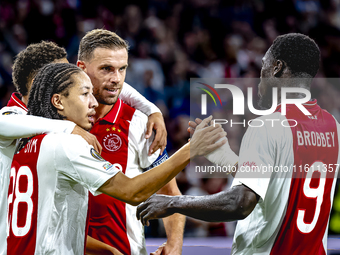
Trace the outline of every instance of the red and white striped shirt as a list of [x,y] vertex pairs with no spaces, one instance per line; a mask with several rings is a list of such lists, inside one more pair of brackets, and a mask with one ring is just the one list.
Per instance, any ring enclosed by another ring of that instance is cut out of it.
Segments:
[[[159,152],[148,157],[148,150],[153,138],[145,139],[146,125],[148,120],[146,115],[125,104],[119,99],[110,112],[103,118],[98,120],[92,128],[91,133],[95,135],[102,146],[102,154],[103,158],[120,168],[122,172],[129,177],[133,177],[142,173],[143,169],[148,167],[157,159]],[[124,254],[128,255],[132,254],[137,255],[147,254],[146,249],[144,233],[144,229],[141,223],[136,217],[136,207],[122,202],[103,194],[95,197],[90,195],[90,199],[89,203],[90,207],[89,235],[118,249]]]
[[[332,115],[318,106],[316,100],[303,104],[312,115],[306,116],[294,105],[288,105],[286,116],[281,115],[279,105],[276,112],[270,115],[259,117],[265,124],[261,127],[249,127],[243,139],[240,151],[239,170],[232,186],[243,184],[251,189],[261,197],[253,211],[246,219],[239,221],[236,228],[232,250],[232,254],[327,254],[327,238],[328,224],[333,198],[339,161],[339,125]],[[248,178],[252,175],[246,172],[246,168],[250,166],[261,170],[257,178]],[[274,123],[264,119],[280,119]],[[287,127],[281,125],[283,120]]]

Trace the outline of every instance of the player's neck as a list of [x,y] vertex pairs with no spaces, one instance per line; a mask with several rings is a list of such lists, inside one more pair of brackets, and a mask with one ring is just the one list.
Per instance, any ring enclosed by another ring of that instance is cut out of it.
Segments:
[[113,105],[109,105],[99,104],[97,108],[95,109],[96,111],[96,116],[95,114],[96,121],[101,118],[102,118],[111,110],[114,105],[113,103]]
[[28,101],[28,95],[26,96],[22,96],[21,100],[27,107]]

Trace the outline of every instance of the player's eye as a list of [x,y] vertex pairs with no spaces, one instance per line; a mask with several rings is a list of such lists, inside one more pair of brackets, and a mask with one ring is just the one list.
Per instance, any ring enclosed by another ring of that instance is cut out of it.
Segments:
[[112,69],[109,67],[103,67],[102,70],[109,71]]
[[83,93],[84,96],[88,96],[89,94],[89,92],[87,92]]

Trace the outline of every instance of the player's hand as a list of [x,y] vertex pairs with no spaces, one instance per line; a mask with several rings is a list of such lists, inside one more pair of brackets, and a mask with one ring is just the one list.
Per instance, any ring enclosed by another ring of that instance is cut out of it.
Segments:
[[154,252],[150,253],[150,255],[181,255],[182,253],[182,247],[178,248],[172,247],[166,242],[165,242]]
[[95,136],[92,134],[86,131],[82,128],[76,125],[72,132],[72,134],[80,135],[82,137],[88,142],[88,144],[93,146],[95,150],[101,154],[102,150],[102,147]]
[[147,129],[145,137],[147,139],[151,137],[153,129],[155,129],[156,133],[154,140],[149,149],[148,155],[150,156],[159,149],[161,149],[160,155],[161,153],[161,156],[167,144],[167,133],[163,117],[161,113],[157,112],[152,114],[148,117]]
[[173,213],[171,210],[170,203],[173,198],[175,198],[174,196],[160,195],[157,194],[153,195],[144,202],[137,207],[137,211],[136,215],[138,220],[141,220],[142,224],[148,226],[149,226],[149,220],[154,219],[163,218],[172,215]]
[[205,155],[215,150],[220,147],[227,142],[227,139],[220,139],[226,137],[226,133],[221,126],[222,125],[217,124],[214,126],[208,126],[208,124],[212,119],[212,115],[202,121],[196,128],[193,136],[190,142],[190,157],[193,158],[197,156]]
[[187,130],[190,133],[191,137],[194,133],[196,128],[202,121],[200,118],[196,118],[195,121],[189,121],[188,126],[189,124],[189,126]]

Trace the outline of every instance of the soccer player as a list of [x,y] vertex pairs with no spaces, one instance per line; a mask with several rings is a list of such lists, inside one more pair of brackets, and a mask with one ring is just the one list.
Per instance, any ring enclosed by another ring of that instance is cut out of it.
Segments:
[[[328,223],[333,197],[339,161],[339,124],[332,115],[318,106],[317,101],[313,100],[302,105],[312,114],[306,116],[294,105],[287,105],[286,116],[281,115],[281,104],[273,114],[261,117],[258,119],[280,119],[280,121],[291,119],[296,121],[297,125],[293,124],[289,127],[274,125],[267,121],[263,127],[249,127],[242,141],[239,160],[239,169],[230,189],[213,195],[201,197],[186,196],[176,197],[157,196],[153,197],[138,209],[138,216],[146,224],[149,219],[169,216],[173,213],[181,213],[199,219],[209,221],[224,221],[239,220],[236,227],[232,249],[232,254],[327,254],[327,237]],[[262,60],[261,81],[259,85],[260,103],[265,108],[271,108],[272,88],[277,86],[279,95],[282,87],[293,87],[309,89],[313,78],[317,74],[320,58],[320,50],[314,41],[307,36],[300,34],[286,34],[276,38]],[[240,170],[245,167],[251,165],[258,167],[263,166],[280,167],[285,166],[291,169],[287,172],[270,172],[267,176],[260,178],[243,178],[248,176]],[[215,160],[223,165],[223,149]],[[297,98],[305,96],[295,92],[291,98]],[[300,171],[300,167],[307,171]]]
[[[129,178],[121,172],[119,167],[106,161],[81,137],[63,133],[45,134],[22,139],[16,150],[11,168],[8,201],[8,235],[7,240],[8,254],[83,254],[84,248],[87,207],[88,191],[94,194],[104,193],[131,204],[137,205],[155,192],[174,177],[189,162],[190,158],[207,153],[221,146],[224,142],[215,142],[226,134],[221,127],[214,127],[202,128],[212,119],[209,117],[203,121],[203,125],[199,125],[191,141],[183,147],[163,164],[133,178]],[[81,69],[74,65],[66,63],[47,64],[36,76],[31,89],[28,104],[28,114],[47,118],[73,121],[79,126],[87,130],[91,129],[94,121],[95,109],[97,102],[92,94],[92,85],[90,79]]]
[[[145,129],[147,121],[146,115],[127,105],[118,97],[122,89],[128,64],[128,44],[116,34],[110,31],[102,29],[96,29],[87,33],[80,42],[77,65],[83,69],[89,76],[94,87],[94,95],[100,105],[96,108],[96,122],[90,132],[97,137],[103,148],[102,154],[103,158],[116,165],[129,177],[133,177],[142,173],[144,169],[156,166],[168,158],[166,153],[158,158],[159,152],[148,157],[150,142],[144,138]],[[103,194],[98,196],[90,196],[90,212],[89,235],[98,240],[117,248],[126,255],[147,255],[143,225],[136,219],[136,207],[117,200]],[[156,254],[181,254],[185,219],[183,215],[176,214],[163,220],[168,239],[166,243],[157,250]],[[174,178],[170,183],[160,190],[159,193],[170,195],[181,195]],[[87,251],[96,249],[88,245]]]
[[0,112],[0,188],[0,255],[6,254],[6,226],[7,202],[10,168],[16,145],[15,139],[23,137],[28,137],[39,133],[52,132],[64,132],[82,135],[90,143],[97,149],[100,149],[100,144],[96,141],[95,137],[77,126],[72,122],[39,118],[34,116],[26,116],[27,110],[26,106],[28,99],[28,92],[31,86],[33,78],[39,68],[46,64],[53,62],[67,62],[66,56],[66,51],[51,42],[43,42],[36,44],[32,44],[23,51],[18,54],[13,67],[13,78],[17,91],[21,93],[22,97],[17,93],[13,93],[6,107],[2,108]]
[[[0,255],[5,254],[6,250],[6,236],[5,232],[7,204],[7,198],[10,166],[15,148],[15,143],[14,139],[31,136],[39,133],[52,132],[66,132],[80,135],[90,143],[99,152],[101,152],[101,146],[95,136],[85,131],[77,126],[72,122],[61,122],[57,120],[44,119],[33,116],[26,116],[28,98],[33,79],[40,68],[49,63],[67,63],[67,54],[64,48],[58,46],[52,42],[42,41],[42,42],[30,45],[18,54],[14,62],[13,69],[13,82],[18,92],[12,94],[7,106],[0,111],[0,176],[1,174],[0,213],[1,217],[0,224]],[[148,101],[129,85],[125,84],[124,88],[121,94],[121,98],[150,115],[147,127],[147,137],[151,131],[153,127],[156,128],[158,137],[154,138],[153,149],[159,148],[163,149],[166,144],[166,132],[163,119],[158,108]]]

